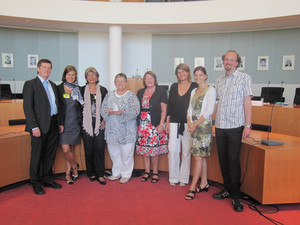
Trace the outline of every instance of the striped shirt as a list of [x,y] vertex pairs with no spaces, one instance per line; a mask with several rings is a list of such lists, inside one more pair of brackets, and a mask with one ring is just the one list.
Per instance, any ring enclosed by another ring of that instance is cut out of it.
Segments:
[[217,111],[215,123],[216,128],[226,129],[235,128],[245,125],[244,99],[247,96],[252,95],[252,82],[251,77],[247,74],[236,70],[233,74],[228,77],[224,75],[220,76],[216,81],[216,86],[217,98],[218,102]]

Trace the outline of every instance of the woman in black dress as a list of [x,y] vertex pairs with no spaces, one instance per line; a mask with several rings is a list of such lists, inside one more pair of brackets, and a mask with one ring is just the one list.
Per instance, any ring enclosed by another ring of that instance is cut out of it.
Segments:
[[[83,104],[83,100],[79,88],[77,81],[77,71],[75,67],[70,65],[65,68],[62,77],[62,84],[58,85],[59,95],[59,104],[62,111],[63,118],[64,132],[60,134],[59,141],[59,145],[61,145],[63,151],[67,162],[66,175],[66,180],[68,184],[73,184],[73,180],[76,180],[78,176],[78,169],[79,165],[75,162],[74,151],[76,145],[80,144],[81,140],[80,132],[81,128],[82,118],[82,112],[81,107]],[[72,171],[72,176],[70,175]]]
[[85,72],[85,76],[87,83],[82,90],[82,94],[84,98],[84,104],[83,115],[82,136],[84,144],[86,165],[87,169],[87,174],[90,180],[93,181],[97,180],[101,185],[105,185],[106,181],[104,177],[105,174],[104,157],[105,144],[104,135],[105,122],[100,115],[100,108],[102,104],[103,100],[107,93],[107,89],[105,87],[98,85],[99,81],[99,74],[94,67],[88,67]]

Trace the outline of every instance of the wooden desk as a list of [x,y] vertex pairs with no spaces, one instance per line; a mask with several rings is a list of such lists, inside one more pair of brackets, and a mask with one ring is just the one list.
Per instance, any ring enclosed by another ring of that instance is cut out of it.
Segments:
[[[270,137],[273,140],[281,141],[285,143],[283,146],[267,146],[259,144],[249,138],[243,141],[241,153],[241,178],[245,177],[241,186],[241,191],[252,197],[263,204],[300,203],[300,148],[300,138],[298,137],[272,133]],[[207,158],[208,168],[208,179],[221,183],[223,182],[218,161],[218,156],[215,139],[214,138],[212,152],[211,156]],[[252,131],[251,137],[258,142],[266,137],[266,132]]]

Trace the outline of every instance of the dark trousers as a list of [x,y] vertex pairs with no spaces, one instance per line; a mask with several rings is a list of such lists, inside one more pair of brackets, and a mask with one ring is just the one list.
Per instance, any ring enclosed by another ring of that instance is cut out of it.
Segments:
[[230,129],[222,129],[216,128],[216,141],[218,150],[219,162],[224,182],[224,186],[227,191],[231,194],[233,198],[240,198],[241,195],[240,190],[240,178],[241,174],[240,163],[240,154],[241,146],[242,134],[244,126],[236,128]]
[[31,149],[30,172],[30,179],[32,184],[39,183],[41,182],[40,173],[40,169],[42,169],[42,180],[45,182],[49,182],[53,180],[52,175],[53,173],[52,168],[55,161],[58,142],[58,134],[59,134],[57,122],[57,116],[52,116],[50,127],[48,133],[43,134],[39,137],[34,137],[31,133]]
[[[104,130],[99,130],[99,134],[96,136],[89,136],[83,129],[82,133],[82,137],[84,144],[85,153],[85,157],[87,172],[87,176],[92,177],[92,176],[96,176],[97,178],[102,177],[105,175],[105,166],[104,164],[105,160],[104,155],[105,145],[106,143],[104,139]],[[95,122],[93,119],[93,129],[94,131]]]

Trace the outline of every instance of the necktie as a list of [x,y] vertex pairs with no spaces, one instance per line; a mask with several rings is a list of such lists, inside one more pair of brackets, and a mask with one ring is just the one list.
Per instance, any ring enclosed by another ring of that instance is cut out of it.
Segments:
[[51,111],[51,117],[54,113],[54,108],[50,92],[48,88],[48,81],[43,81],[43,83],[45,90],[47,94],[50,105]]

